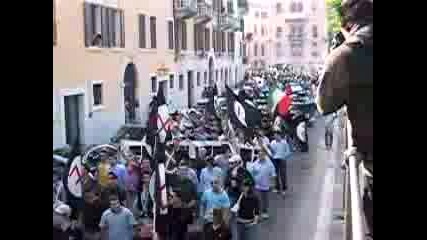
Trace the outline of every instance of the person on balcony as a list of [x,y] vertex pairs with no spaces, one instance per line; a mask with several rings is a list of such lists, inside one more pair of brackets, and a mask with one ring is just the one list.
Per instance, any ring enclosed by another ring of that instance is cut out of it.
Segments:
[[345,39],[344,42],[331,51],[326,60],[323,72],[320,77],[320,82],[317,91],[317,97],[316,101],[320,112],[325,115],[338,111],[342,106],[346,105],[349,120],[351,124],[351,136],[352,142],[349,148],[349,154],[353,155],[362,160],[363,165],[367,179],[363,199],[365,213],[370,234],[373,238],[373,0],[343,0],[341,7],[342,23],[341,32]]

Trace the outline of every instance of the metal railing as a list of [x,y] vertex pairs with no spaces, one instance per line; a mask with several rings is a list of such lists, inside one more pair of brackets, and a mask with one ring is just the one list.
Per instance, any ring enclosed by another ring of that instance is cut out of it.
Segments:
[[[360,179],[363,178],[363,173],[359,170],[361,169],[358,163],[359,162],[354,155],[350,155],[345,170],[344,174],[345,174],[343,185],[344,185],[344,192],[343,202],[344,212],[344,240],[364,240],[365,238],[364,224],[363,219],[364,215],[362,206],[361,189]],[[351,131],[352,130],[350,122],[345,118],[344,130],[343,134],[345,137],[345,144],[348,151],[353,145]]]

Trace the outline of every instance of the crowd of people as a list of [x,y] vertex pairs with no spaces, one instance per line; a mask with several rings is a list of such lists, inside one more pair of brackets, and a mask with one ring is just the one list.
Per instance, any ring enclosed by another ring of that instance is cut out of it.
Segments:
[[[258,145],[260,150],[257,158],[252,161],[246,161],[238,154],[233,154],[228,150],[222,154],[215,156],[210,155],[205,148],[200,148],[196,159],[192,159],[187,152],[179,152],[175,156],[172,170],[168,176],[167,181],[174,182],[168,190],[168,210],[169,225],[167,231],[167,239],[175,240],[188,239],[235,239],[243,240],[251,239],[258,223],[269,218],[268,209],[269,203],[268,192],[272,190],[285,196],[287,188],[286,169],[286,161],[291,155],[291,150],[281,132],[276,132],[272,141],[262,133],[252,141],[254,145]],[[83,224],[86,239],[108,239],[112,240],[143,239],[153,239],[153,209],[154,201],[150,192],[150,182],[153,170],[149,159],[144,157],[140,162],[139,157],[129,154],[111,155],[106,151],[101,151],[95,178],[84,178],[84,191]],[[55,208],[55,212],[64,217],[69,216],[69,211],[64,211],[63,203]],[[69,231],[60,231],[64,234],[76,235]],[[76,227],[70,225],[66,228],[70,230]],[[200,161],[204,164],[193,164]]]
[[[142,151],[142,157],[124,151],[112,155],[107,151],[101,151],[94,177],[89,174],[82,175],[84,204],[80,206],[82,214],[74,214],[71,207],[64,203],[59,202],[54,205],[54,239],[84,239],[100,239],[116,240],[151,239],[184,240],[188,239],[223,240],[247,240],[254,239],[260,221],[269,221],[269,191],[285,196],[288,188],[287,173],[287,163],[293,152],[286,135],[280,129],[274,131],[273,136],[261,131],[249,142],[260,151],[255,158],[247,158],[239,148],[216,155],[201,147],[195,156],[175,148],[178,143],[173,143],[168,152],[171,164],[167,164],[168,172],[166,181],[168,194],[166,223],[161,234],[154,232],[155,203],[152,194],[153,161]],[[372,0],[350,0],[343,4],[343,12],[348,15],[344,22],[342,32],[346,43],[337,44],[336,48],[328,58],[324,71],[320,78],[317,97],[317,103],[322,114],[335,113],[345,104],[353,129],[353,143],[350,147],[350,155],[357,155],[362,161],[367,173],[365,190],[363,200],[370,235],[373,239],[373,170],[372,95],[372,53],[373,47]],[[203,131],[211,131],[215,137],[222,134],[223,123],[207,119],[204,123],[211,122],[214,129],[204,127]],[[194,129],[184,129],[184,138],[205,139],[212,136],[203,136]],[[275,69],[263,77],[270,79],[284,78]],[[332,144],[331,132],[328,127],[325,132],[325,137],[328,147]],[[187,114],[191,121],[199,119],[200,113],[194,111]],[[242,145],[248,142],[247,138],[235,137]],[[171,118],[177,121],[182,118],[176,115]],[[350,57],[354,57],[356,61],[345,61]],[[301,79],[307,76],[298,75]],[[355,65],[348,66],[349,62]],[[314,78],[308,75],[308,79]]]

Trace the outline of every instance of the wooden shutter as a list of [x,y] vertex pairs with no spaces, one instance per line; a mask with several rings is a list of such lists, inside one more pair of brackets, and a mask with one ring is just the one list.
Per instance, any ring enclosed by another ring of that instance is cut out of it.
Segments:
[[101,40],[101,46],[103,47],[107,47],[108,40],[106,34],[107,36],[107,29],[106,31],[107,26],[106,21],[106,8],[102,6],[98,6],[100,7],[101,19],[100,17],[101,25],[100,23],[101,29],[101,31],[100,31],[102,39]]
[[216,41],[217,33],[216,35],[216,30],[213,30],[212,35],[212,42],[214,50],[215,53],[217,50]]
[[118,13],[116,9],[110,9],[110,40],[113,46],[118,46],[117,41],[118,40],[116,36],[117,32],[117,17],[116,17]]
[[146,30],[145,15],[141,14],[139,16],[139,47],[142,48],[146,48]]
[[93,31],[94,33],[92,18],[93,17],[92,12],[93,5],[89,3],[85,2],[83,6],[83,10],[84,26],[84,32],[85,46],[88,47],[92,45]]
[[150,34],[151,44],[151,48],[155,48],[154,49],[157,47],[156,32],[156,17],[152,16],[151,18],[150,16]]
[[198,39],[198,32],[197,34],[198,29],[198,25],[196,24],[194,24],[194,29],[193,34],[194,32],[193,36],[194,34],[194,49],[195,51],[199,50]]
[[120,27],[119,27],[118,31],[120,31],[120,47],[124,48],[125,46],[125,30],[124,15],[123,10],[119,10]]
[[205,51],[209,51],[210,47],[209,44],[210,46],[210,35],[209,28],[205,28],[205,32],[204,30],[205,36],[204,35],[205,40],[204,47],[205,47]]
[[187,33],[186,24],[185,20],[183,21],[182,22],[182,48],[183,50],[187,50]]
[[169,49],[173,49],[174,47],[174,39],[173,35],[174,35],[173,25],[173,21],[168,21],[168,47]]

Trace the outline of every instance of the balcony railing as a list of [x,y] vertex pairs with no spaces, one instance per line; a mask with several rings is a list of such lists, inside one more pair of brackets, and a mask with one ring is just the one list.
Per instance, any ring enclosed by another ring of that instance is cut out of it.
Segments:
[[197,1],[195,0],[174,0],[174,6],[175,14],[176,18],[181,19],[187,19],[196,16],[197,12]]
[[211,21],[212,20],[214,15],[212,5],[208,3],[204,0],[197,2],[197,13],[195,19],[195,23],[198,24],[205,24]]
[[[363,240],[365,239],[364,235],[365,231],[364,226],[364,214],[362,206],[361,195],[361,185],[360,183],[363,178],[363,174],[360,165],[356,164],[358,162],[355,156],[349,156],[347,167],[345,172],[344,185],[344,203],[345,233],[344,240]],[[352,142],[351,133],[351,125],[349,121],[345,118],[342,120],[346,121],[344,125],[344,134],[348,151],[353,146]]]
[[227,30],[235,31],[239,29],[240,29],[240,23],[237,18],[231,15],[226,13],[221,15],[219,21],[220,25],[220,29],[224,31]]

